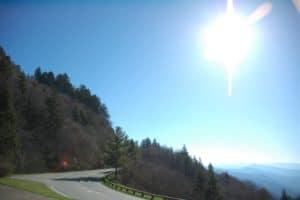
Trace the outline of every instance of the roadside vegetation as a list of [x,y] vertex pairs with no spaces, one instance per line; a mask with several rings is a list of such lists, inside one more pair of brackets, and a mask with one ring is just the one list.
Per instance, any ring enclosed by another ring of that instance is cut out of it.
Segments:
[[55,192],[49,188],[45,185],[44,184],[32,181],[18,179],[10,178],[0,178],[0,184],[8,186],[30,192],[34,193],[50,198],[57,200],[71,200]]

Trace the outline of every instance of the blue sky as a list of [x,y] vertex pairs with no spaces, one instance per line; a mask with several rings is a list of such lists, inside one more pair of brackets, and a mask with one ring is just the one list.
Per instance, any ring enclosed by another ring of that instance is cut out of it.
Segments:
[[[108,106],[113,124],[122,126],[130,137],[140,140],[146,137],[156,138],[160,143],[180,149],[184,143],[192,155],[199,157],[206,163],[277,162],[300,162],[300,122],[300,43],[300,16],[290,1],[272,1],[273,9],[269,15],[255,25],[257,35],[255,43],[250,54],[238,68],[233,81],[233,97],[227,97],[226,72],[222,67],[206,60],[203,55],[202,37],[204,28],[217,16],[225,11],[226,0],[202,1],[129,1],[97,2],[93,1],[69,3],[69,1],[58,1],[42,3],[31,1],[25,4],[21,1],[4,2],[0,4],[0,43],[17,64],[21,65],[25,72],[32,74],[35,68],[40,66],[45,70],[50,70],[56,73],[67,72],[75,85],[86,84]],[[244,15],[248,15],[264,1],[235,1],[238,11]]]

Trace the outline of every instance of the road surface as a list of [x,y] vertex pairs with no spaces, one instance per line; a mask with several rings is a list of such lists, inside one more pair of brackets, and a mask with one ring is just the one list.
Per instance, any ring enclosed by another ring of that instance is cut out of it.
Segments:
[[135,200],[139,200],[139,198],[116,191],[109,188],[104,185],[97,180],[105,175],[105,173],[113,171],[110,169],[104,169],[100,170],[94,170],[71,172],[53,173],[49,173],[26,175],[15,175],[11,177],[20,179],[31,180],[41,182],[45,184],[53,190],[65,196],[69,197],[73,199],[84,200]]

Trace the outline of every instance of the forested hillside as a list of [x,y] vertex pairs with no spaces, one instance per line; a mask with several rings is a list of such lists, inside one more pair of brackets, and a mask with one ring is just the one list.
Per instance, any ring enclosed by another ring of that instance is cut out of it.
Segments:
[[0,49],[0,176],[14,172],[23,172],[21,173],[89,169],[110,166],[123,169],[116,176],[118,181],[129,186],[155,193],[190,199],[201,199],[214,200],[225,199],[236,200],[241,199],[248,200],[266,200],[272,198],[266,189],[260,189],[249,183],[241,182],[226,173],[218,175],[214,173],[213,165],[209,165],[208,169],[204,167],[199,159],[192,158],[185,147],[178,151],[162,146],[154,140],[146,139],[139,144],[128,137],[120,127],[112,128],[108,111],[106,107],[97,96],[92,94],[86,86],[82,85],[77,88],[71,83],[67,74],[55,74],[51,72],[44,72],[41,68],[37,68],[34,75],[26,75],[19,66],[13,63],[1,47]]
[[141,144],[137,152],[137,157],[131,157],[124,166],[120,176],[119,181],[126,185],[143,190],[158,194],[163,194],[188,199],[219,200],[223,199],[238,200],[268,200],[273,198],[265,188],[259,188],[252,184],[240,181],[226,173],[219,174],[215,174],[213,166],[210,164],[207,169],[199,160],[190,156],[185,146],[180,151],[175,151],[171,148],[162,146],[154,140],[152,141],[147,138],[141,142]]
[[92,95],[88,88],[82,85],[77,89],[72,85],[67,74],[60,74],[56,75],[52,72],[42,72],[40,68],[36,70],[34,76],[28,76],[22,71],[20,67],[12,62],[9,56],[7,56],[2,48],[0,48],[0,91],[1,95],[0,112],[0,126],[1,134],[0,159],[1,171],[12,170],[19,172],[39,172],[60,170],[67,169],[87,169],[100,167],[104,167],[103,157],[105,142],[112,132],[108,111],[106,107],[96,95]]

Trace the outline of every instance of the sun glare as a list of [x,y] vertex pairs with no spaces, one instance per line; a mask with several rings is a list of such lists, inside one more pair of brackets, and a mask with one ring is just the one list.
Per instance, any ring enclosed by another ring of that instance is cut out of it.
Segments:
[[210,27],[208,27],[205,33],[204,40],[206,48],[205,52],[208,59],[215,61],[227,67],[233,68],[237,66],[245,57],[249,51],[254,41],[254,36],[255,36],[253,28],[248,24],[247,20],[241,17],[236,14],[232,13],[221,17],[214,22]]
[[255,36],[255,32],[252,25],[256,22],[265,17],[272,9],[272,3],[265,3],[261,5],[249,16],[245,18],[238,15],[235,11],[234,7],[233,0],[227,0],[227,7],[226,14],[219,18],[206,29],[204,37],[205,49],[205,54],[208,59],[216,62],[220,64],[225,67],[227,72],[228,86],[228,96],[231,96],[232,92],[232,83],[233,75],[237,67],[249,52],[254,42]]
[[209,27],[207,29],[205,33],[205,42],[206,50],[205,52],[208,59],[215,61],[221,64],[226,67],[228,83],[228,96],[231,96],[232,92],[232,80],[234,72],[239,63],[242,61],[249,51],[254,41],[254,37],[255,35],[252,27],[248,22],[248,20],[241,17],[234,13],[230,8],[230,12],[228,12],[217,20]]

